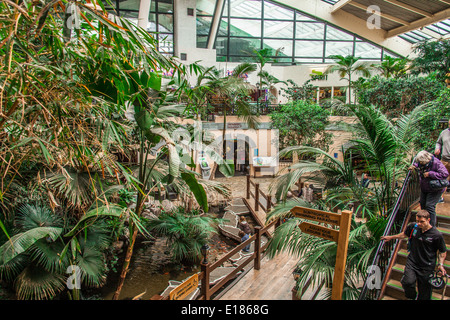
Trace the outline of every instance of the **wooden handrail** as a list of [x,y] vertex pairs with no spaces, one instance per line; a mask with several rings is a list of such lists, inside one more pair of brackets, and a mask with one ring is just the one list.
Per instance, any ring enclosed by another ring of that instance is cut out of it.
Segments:
[[[268,231],[268,229],[275,225],[280,223],[280,219],[275,219],[264,227],[257,226],[255,227],[256,231],[254,235],[253,235],[226,254],[217,261],[211,264],[201,264],[201,271],[199,274],[199,280],[201,283],[201,294],[199,299],[205,300],[209,300],[214,293],[224,286],[227,282],[235,277],[237,273],[244,269],[247,265],[253,261],[255,270],[259,270],[261,265],[262,254],[268,245],[268,242],[261,246],[261,241],[262,235]],[[250,243],[255,242],[254,248],[254,252],[250,255],[238,266],[231,272],[217,283],[210,287],[209,281],[210,277],[209,276],[212,271],[219,267],[230,258],[240,251],[246,246],[252,244]]]

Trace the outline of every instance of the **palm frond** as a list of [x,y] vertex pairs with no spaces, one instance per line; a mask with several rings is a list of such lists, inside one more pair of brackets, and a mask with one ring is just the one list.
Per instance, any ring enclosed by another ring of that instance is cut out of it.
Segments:
[[0,248],[0,260],[1,264],[7,263],[18,255],[25,252],[27,250],[39,240],[43,238],[47,238],[51,241],[55,241],[61,234],[63,230],[62,228],[52,227],[37,227],[26,231],[19,233],[15,235],[8,241],[3,244]]
[[30,265],[17,277],[15,283],[16,293],[19,300],[50,300],[65,289],[65,277],[58,273],[52,273],[42,268]]

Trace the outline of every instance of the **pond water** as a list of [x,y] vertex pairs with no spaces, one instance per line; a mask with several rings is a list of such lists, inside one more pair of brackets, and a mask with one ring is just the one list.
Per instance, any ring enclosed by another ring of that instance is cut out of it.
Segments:
[[[164,238],[157,238],[154,242],[146,241],[141,241],[137,242],[135,248],[129,270],[120,295],[119,300],[130,299],[145,292],[141,299],[146,300],[150,299],[155,295],[160,295],[168,285],[169,280],[173,280],[180,281],[200,271],[200,265],[186,266],[173,263],[170,256],[170,251],[167,246]],[[213,235],[208,244],[210,248],[208,256],[208,261],[213,262],[220,256],[233,249],[238,243],[218,233]],[[98,294],[102,300],[111,300],[117,287],[122,266],[123,258],[117,264],[117,272],[111,272],[108,277],[106,285],[100,289]],[[224,212],[217,212],[213,214],[220,218]],[[254,222],[247,217],[249,222]]]

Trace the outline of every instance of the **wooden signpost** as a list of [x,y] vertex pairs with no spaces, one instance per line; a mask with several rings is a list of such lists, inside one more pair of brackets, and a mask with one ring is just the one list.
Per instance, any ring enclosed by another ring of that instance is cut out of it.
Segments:
[[190,277],[185,281],[181,284],[172,290],[169,294],[169,299],[172,300],[181,300],[187,297],[187,296],[198,288],[199,281],[198,278],[198,274],[196,273]]
[[295,207],[291,209],[291,213],[296,217],[340,227],[339,230],[330,228],[320,225],[307,222],[300,223],[300,228],[302,232],[328,240],[337,242],[337,249],[335,267],[332,288],[332,300],[341,300],[344,282],[344,278],[348,246],[348,241],[350,229],[352,212],[347,210],[343,211],[340,214],[302,207]]

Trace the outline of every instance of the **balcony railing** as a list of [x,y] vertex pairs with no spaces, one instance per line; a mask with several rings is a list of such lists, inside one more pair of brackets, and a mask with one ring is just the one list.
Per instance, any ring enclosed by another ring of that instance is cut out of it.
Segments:
[[[239,108],[235,105],[227,106],[223,104],[216,104],[208,106],[208,112],[206,113],[207,119],[204,119],[208,121],[213,121],[215,116],[220,116],[224,114],[226,108],[226,115],[240,115]],[[255,103],[257,102],[250,102],[250,108],[251,114],[258,115],[267,115],[276,110],[281,106],[278,104],[272,104],[265,102]]]

